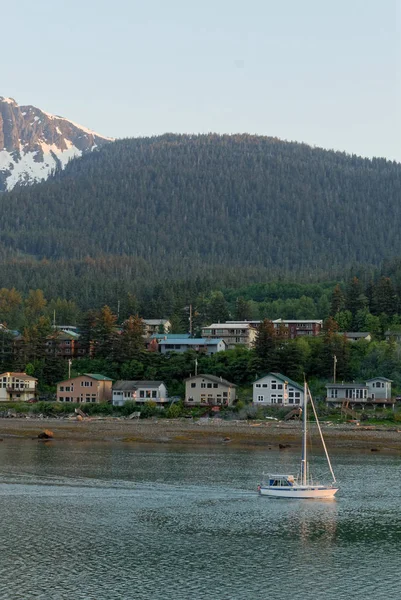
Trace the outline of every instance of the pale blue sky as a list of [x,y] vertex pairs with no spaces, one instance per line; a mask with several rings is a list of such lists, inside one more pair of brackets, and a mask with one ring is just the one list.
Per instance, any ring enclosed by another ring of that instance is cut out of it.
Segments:
[[33,104],[47,111],[64,116],[106,135],[118,137],[159,134],[166,132],[245,132],[269,135],[368,156],[383,156],[401,161],[401,0],[169,0],[19,0],[2,6],[0,95],[13,97],[21,104]]

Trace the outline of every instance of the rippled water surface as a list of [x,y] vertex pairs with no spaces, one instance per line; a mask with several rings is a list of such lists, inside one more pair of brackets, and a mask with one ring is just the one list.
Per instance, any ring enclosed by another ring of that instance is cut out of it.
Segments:
[[299,458],[290,451],[237,450],[229,446],[199,449],[170,447],[24,441],[18,440],[0,443],[0,500],[2,507],[0,535],[1,563],[0,598],[14,600],[47,599],[92,600],[117,599],[211,599],[216,600],[291,599],[401,599],[400,567],[401,559],[401,498],[400,457],[377,454],[336,455],[333,460],[342,487],[336,501],[277,500],[259,497],[255,490],[261,473],[266,467],[293,472]]

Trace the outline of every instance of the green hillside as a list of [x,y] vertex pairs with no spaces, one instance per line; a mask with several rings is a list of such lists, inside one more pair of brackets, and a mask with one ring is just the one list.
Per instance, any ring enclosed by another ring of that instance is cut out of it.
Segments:
[[401,165],[381,159],[370,160],[270,138],[245,135],[224,136],[212,135],[190,136],[169,134],[159,137],[118,141],[70,163],[65,170],[46,182],[0,195],[0,219],[1,227],[0,262],[5,287],[15,285],[20,289],[39,287],[49,274],[61,296],[80,280],[80,273],[96,273],[96,281],[107,287],[107,279],[135,281],[141,287],[166,279],[208,278],[229,285],[272,279],[281,275],[301,279],[335,275],[354,265],[378,265],[384,260],[401,254]]

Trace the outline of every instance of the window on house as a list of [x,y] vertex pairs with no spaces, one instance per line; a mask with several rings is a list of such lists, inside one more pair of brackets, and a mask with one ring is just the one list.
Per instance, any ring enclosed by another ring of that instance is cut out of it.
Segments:
[[145,397],[145,393],[144,390],[140,390],[139,396],[140,398],[144,398]]
[[152,390],[152,398],[157,398],[157,392],[156,390]]
[[223,397],[228,397],[228,393],[227,392],[223,392]]
[[62,392],[64,391],[64,386],[60,386],[59,391]]
[[271,384],[271,388],[272,390],[275,389],[273,390],[277,389],[277,383],[276,381],[272,381]]
[[278,390],[282,390],[283,388],[283,384],[278,384],[277,387]]
[[206,388],[206,383],[202,382],[201,384],[201,388]]
[[261,386],[261,384],[255,384],[256,389],[257,388],[260,388]]
[[264,400],[264,396],[262,395],[258,395],[257,397],[257,401],[259,402],[263,402]]
[[191,388],[196,388],[196,382],[191,382]]
[[268,386],[268,384],[262,384],[263,389],[264,388],[267,388]]
[[213,388],[218,388],[218,383],[214,383],[213,386]]
[[212,388],[212,383],[207,383],[207,388]]

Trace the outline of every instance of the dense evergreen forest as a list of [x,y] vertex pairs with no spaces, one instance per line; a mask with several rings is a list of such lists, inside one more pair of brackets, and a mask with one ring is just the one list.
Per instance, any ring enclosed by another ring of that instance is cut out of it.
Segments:
[[157,300],[164,295],[174,304],[178,293],[186,303],[201,293],[224,287],[237,288],[252,282],[294,280],[306,282],[342,279],[353,273],[358,274],[362,264],[371,277],[372,270],[386,260],[401,254],[399,227],[401,220],[401,165],[381,159],[370,160],[270,138],[245,135],[209,135],[195,136],[172,135],[150,138],[120,140],[70,163],[67,168],[46,182],[0,195],[1,244],[0,249],[1,285],[27,293],[31,289],[42,288],[47,297],[60,297],[75,301],[84,309],[105,304],[115,305],[132,293],[144,302]]

